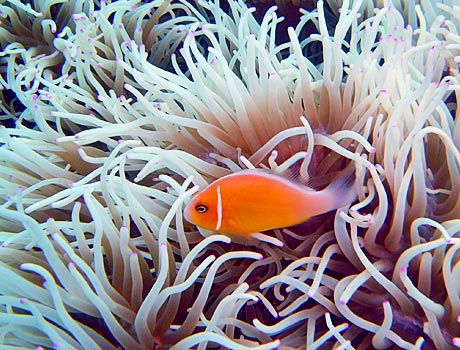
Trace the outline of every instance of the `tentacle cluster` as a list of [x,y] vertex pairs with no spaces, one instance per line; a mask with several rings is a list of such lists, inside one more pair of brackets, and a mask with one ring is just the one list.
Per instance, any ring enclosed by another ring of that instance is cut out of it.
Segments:
[[[297,26],[285,29],[274,7],[259,21],[242,1],[113,1],[35,1],[31,6],[12,0],[0,2],[0,85],[2,89],[0,144],[0,275],[10,283],[0,284],[0,344],[24,348],[99,349],[182,349],[186,348],[275,349],[421,349],[424,343],[439,350],[460,347],[460,219],[460,123],[457,114],[459,82],[459,19],[449,2],[432,7],[381,3],[369,10],[370,2],[348,1],[328,4],[337,15],[337,24],[329,26],[321,0],[314,12],[303,10]],[[349,164],[353,164],[360,197],[350,205],[299,226],[266,233],[285,243],[280,247],[263,242],[253,247],[237,244],[224,236],[201,230],[183,221],[182,206],[197,190],[216,179],[248,167],[264,167],[280,173],[293,169],[304,180],[324,186]]]

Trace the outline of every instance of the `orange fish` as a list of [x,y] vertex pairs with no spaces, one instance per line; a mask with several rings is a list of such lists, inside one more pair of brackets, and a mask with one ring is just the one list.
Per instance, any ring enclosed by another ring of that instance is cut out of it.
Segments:
[[354,184],[354,176],[347,170],[323,190],[318,191],[262,169],[248,169],[220,178],[195,195],[185,207],[184,214],[186,220],[200,227],[221,233],[235,235],[242,237],[272,229],[286,227],[301,223],[316,215],[331,211],[351,203],[355,198],[357,193]]

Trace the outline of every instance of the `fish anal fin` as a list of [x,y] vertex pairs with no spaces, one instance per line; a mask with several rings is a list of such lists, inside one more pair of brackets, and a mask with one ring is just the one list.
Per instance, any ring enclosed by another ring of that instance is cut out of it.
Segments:
[[227,236],[235,243],[239,244],[248,245],[259,246],[261,242],[264,242],[276,246],[280,247],[284,246],[284,243],[275,237],[259,232],[248,234],[243,235],[235,234],[224,234]]

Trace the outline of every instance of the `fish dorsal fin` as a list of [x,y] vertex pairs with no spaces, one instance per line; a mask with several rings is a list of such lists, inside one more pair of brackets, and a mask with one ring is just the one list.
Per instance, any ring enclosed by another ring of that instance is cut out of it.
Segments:
[[308,190],[316,191],[320,191],[334,184],[334,187],[339,187],[343,186],[345,188],[349,187],[353,181],[355,169],[353,164],[348,164],[345,168],[325,174],[316,176],[310,176],[303,167],[293,166],[280,172],[269,170],[272,173],[300,186]]
[[246,169],[239,172],[233,174],[233,176],[240,174],[256,174],[260,175],[263,174],[276,177],[301,189],[309,191],[316,191],[315,188],[309,187],[310,180],[306,183],[301,180],[295,172],[293,173],[287,170],[280,172],[275,171],[267,168],[257,168],[253,169]]
[[318,187],[314,180],[299,167],[297,166],[293,166],[280,172],[271,170],[268,171],[273,174],[279,176],[308,190],[312,190],[317,191]]

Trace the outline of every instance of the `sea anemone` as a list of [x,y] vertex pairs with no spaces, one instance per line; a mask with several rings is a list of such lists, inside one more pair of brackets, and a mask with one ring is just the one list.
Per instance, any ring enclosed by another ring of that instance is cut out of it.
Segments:
[[[111,349],[184,349],[188,348],[271,349],[411,349],[460,347],[460,284],[459,277],[460,219],[460,128],[457,105],[460,22],[452,5],[440,4],[426,14],[418,4],[407,11],[386,3],[371,10],[363,1],[342,2],[334,26],[327,22],[321,0],[314,11],[303,10],[296,26],[285,29],[275,7],[268,10],[259,22],[243,1],[154,1],[147,4],[136,1],[98,2],[39,2],[30,7],[12,0],[0,3],[2,17],[0,67],[3,100],[14,92],[16,100],[1,104],[6,127],[0,128],[0,273],[5,283],[0,286],[0,345],[10,348]],[[264,241],[247,244],[196,227],[183,221],[182,206],[194,192],[220,177],[245,168],[262,167],[281,174],[290,171],[321,189],[351,164],[354,170],[360,196],[350,205],[295,227],[265,233]]]

